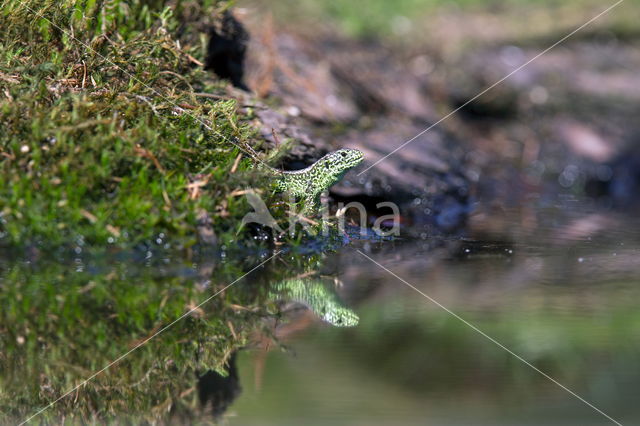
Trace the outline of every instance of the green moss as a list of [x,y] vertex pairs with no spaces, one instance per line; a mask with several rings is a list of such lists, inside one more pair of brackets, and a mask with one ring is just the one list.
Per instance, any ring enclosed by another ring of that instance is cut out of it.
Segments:
[[[228,4],[216,1],[74,1],[47,2],[14,0],[4,3],[0,19],[3,35],[0,41],[0,123],[0,241],[6,245],[61,245],[81,239],[87,244],[113,244],[126,246],[153,238],[160,233],[187,245],[194,241],[198,212],[204,210],[211,216],[214,229],[224,241],[235,237],[238,220],[248,211],[245,200],[231,195],[236,188],[267,186],[247,170],[251,162],[245,159],[233,168],[240,151],[236,144],[250,143],[254,130],[248,123],[249,116],[238,114],[235,101],[219,101],[195,95],[200,92],[216,93],[225,86],[196,64],[204,59],[205,45],[204,24],[218,15]],[[207,182],[195,191],[187,186],[194,181]]]

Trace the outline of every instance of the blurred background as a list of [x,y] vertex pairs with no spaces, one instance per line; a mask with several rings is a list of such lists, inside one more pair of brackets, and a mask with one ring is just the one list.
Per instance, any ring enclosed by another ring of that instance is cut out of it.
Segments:
[[[407,223],[450,231],[462,223],[475,200],[482,200],[471,219],[471,225],[500,219],[500,209],[554,203],[560,193],[609,209],[637,208],[639,127],[636,117],[640,96],[637,16],[639,5],[629,0],[603,12],[615,4],[590,1],[400,1],[256,2],[239,3],[238,13],[252,34],[247,70],[249,86],[258,94],[283,103],[285,114],[299,116],[296,122],[318,144],[356,147],[366,152],[367,167],[434,124],[438,124],[361,177],[335,189],[335,194],[390,199],[403,204]],[[530,61],[534,60],[477,99],[477,95]],[[600,14],[598,18],[539,57],[547,49]],[[444,120],[439,121],[462,105],[466,106]]]
[[[389,198],[401,204],[403,235],[416,239],[392,247],[363,243],[362,250],[623,424],[640,419],[631,395],[640,382],[639,372],[633,360],[640,354],[638,294],[638,185],[640,181],[640,34],[636,21],[640,13],[639,3],[625,0],[544,54],[545,50],[610,7],[614,2],[575,1],[339,1],[241,2],[236,13],[252,34],[246,80],[258,96],[271,97],[317,145],[354,147],[365,151],[367,168],[462,105],[467,105],[361,176],[351,175],[331,193],[371,205]],[[329,259],[346,284],[341,293],[362,315],[361,325],[349,331],[321,328],[292,336],[290,353],[240,354],[240,375],[247,388],[230,423],[284,424],[604,424],[612,422],[358,254],[344,251]],[[477,95],[533,58],[532,62],[477,99]]]

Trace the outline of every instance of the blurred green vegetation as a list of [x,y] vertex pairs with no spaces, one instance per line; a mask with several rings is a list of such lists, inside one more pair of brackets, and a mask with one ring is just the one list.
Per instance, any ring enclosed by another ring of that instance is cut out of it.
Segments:
[[[469,371],[455,363],[473,362],[473,370],[486,376],[477,378],[479,386],[491,385],[498,377],[508,378],[496,392],[506,395],[514,391],[509,386],[516,382],[519,388],[535,390],[535,385],[546,381],[513,356],[453,316],[423,298],[423,306],[398,298],[359,311],[363,317],[359,333],[347,338],[358,350],[372,355],[358,361],[359,366],[377,370],[383,379],[417,391],[457,390],[467,387]],[[589,308],[567,299],[553,304],[539,305],[534,294],[522,294],[516,306],[502,305],[496,308],[470,309],[464,307],[448,306],[466,320],[517,354],[552,376],[561,378],[563,383],[582,387],[587,383],[593,389],[602,384],[588,382],[583,372],[608,364],[610,354],[616,354],[616,361],[623,367],[637,356],[639,347],[627,337],[640,334],[640,315],[629,294],[608,295],[619,287],[616,282],[601,288],[602,294],[589,293],[591,297],[601,301],[602,306]],[[561,294],[563,290],[548,289],[544,294],[547,299]],[[388,321],[389,317],[396,317],[396,321]],[[600,376],[591,379],[601,380]]]
[[[198,289],[192,277],[155,278],[152,269],[133,271],[121,265],[110,266],[100,275],[69,270],[74,266],[50,264],[38,271],[32,271],[30,266],[13,265],[2,277],[2,329],[0,400],[6,422],[23,420],[87,378],[176,318],[206,296]],[[66,416],[85,422],[103,420],[116,413],[131,419],[152,421],[170,409],[175,410],[186,404],[193,408],[196,400],[183,402],[179,395],[195,385],[196,373],[211,368],[222,370],[224,361],[232,349],[244,342],[251,323],[258,321],[259,314],[251,312],[234,312],[228,305],[233,302],[241,306],[250,298],[249,293],[229,292],[212,300],[204,309],[184,319],[81,388],[77,394],[63,399],[44,413],[38,421],[45,419],[55,423]],[[231,269],[220,278],[236,278]],[[204,312],[217,312],[212,318]]]
[[[250,160],[240,159],[237,144],[248,143],[254,134],[250,109],[239,115],[234,99],[213,99],[197,93],[217,94],[227,85],[203,70],[207,38],[207,25],[214,21],[229,4],[222,1],[61,1],[11,0],[3,3],[0,20],[3,33],[0,39],[0,155],[0,243],[7,245],[36,245],[43,247],[77,243],[128,246],[163,234],[173,242],[192,245],[199,212],[207,212],[222,243],[234,240],[240,218],[250,210],[243,197],[232,195],[235,189],[268,187],[254,172],[249,173]],[[187,186],[196,181],[197,188]]]
[[[587,20],[614,3],[604,4],[596,0],[574,0],[567,2],[556,0],[538,0],[533,2],[524,0],[401,0],[394,1],[376,0],[329,0],[320,2],[311,0],[286,0],[275,3],[265,3],[260,0],[246,0],[250,4],[265,4],[268,10],[273,10],[275,18],[282,24],[302,27],[311,23],[313,28],[321,24],[339,27],[347,36],[377,39],[385,41],[401,38],[405,44],[422,46],[429,45],[429,34],[438,28],[434,24],[440,12],[452,13],[461,16],[467,16],[472,20],[477,16],[504,16],[502,20],[505,28],[511,28],[515,24],[526,36],[536,25],[547,30],[550,26],[566,24],[567,16],[573,15],[576,20],[580,21],[584,15]],[[613,25],[636,31],[633,19],[627,14],[617,14],[606,19],[614,21]],[[452,34],[463,29],[453,27],[441,29]],[[637,6],[629,4],[623,6],[637,10]],[[524,15],[529,16],[527,20],[518,19]],[[541,15],[533,12],[546,12]],[[452,22],[448,25],[458,25]]]

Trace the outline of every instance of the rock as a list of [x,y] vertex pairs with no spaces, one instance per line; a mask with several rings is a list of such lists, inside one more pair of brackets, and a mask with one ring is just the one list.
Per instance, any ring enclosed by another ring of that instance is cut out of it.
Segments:
[[267,24],[248,20],[248,26],[254,35],[249,50],[248,80],[259,96],[278,100],[287,109],[295,108],[301,116],[315,123],[351,122],[358,118],[358,110],[353,100],[345,93],[332,72],[331,64],[327,58],[317,57],[308,47],[310,43],[292,34],[277,32]]
[[318,138],[313,139],[295,117],[288,116],[276,110],[265,107],[257,109],[256,114],[261,137],[272,147],[279,143],[283,143],[288,138],[295,140],[296,142],[282,165],[287,169],[299,169],[308,166],[328,152],[330,148],[322,139]]
[[[466,122],[451,131],[459,137],[465,137],[487,155],[474,165],[482,171],[480,187],[490,191],[482,191],[477,195],[487,201],[491,200],[505,206],[523,203],[530,196],[545,198],[569,192],[574,196],[597,198],[606,207],[623,208],[632,204],[633,190],[638,180],[633,171],[640,124],[636,116],[640,106],[640,78],[635,70],[640,66],[640,57],[633,43],[615,39],[582,38],[576,37],[538,57],[553,42],[531,40],[522,48],[511,42],[475,49],[450,67],[463,72],[452,72],[447,83],[455,105],[462,104],[529,61],[535,59],[461,111]],[[506,177],[505,170],[514,170],[510,177]]]
[[[391,201],[399,205],[404,223],[418,226],[421,231],[451,230],[464,224],[468,207],[471,184],[464,170],[465,150],[456,136],[436,126],[393,155],[394,149],[424,130],[439,119],[433,104],[427,95],[424,69],[429,60],[422,54],[419,59],[408,58],[377,43],[352,41],[333,34],[321,34],[312,40],[276,29],[266,20],[247,19],[246,24],[252,34],[249,56],[248,80],[261,96],[269,96],[264,108],[256,108],[257,123],[261,130],[261,137],[269,144],[277,143],[274,132],[278,139],[293,138],[299,142],[283,163],[284,169],[297,169],[309,165],[328,151],[342,147],[357,148],[365,153],[365,162],[357,169],[348,173],[341,183],[332,188],[331,196],[342,201],[358,200],[377,213],[376,205],[382,201]],[[356,175],[390,153],[390,156],[360,176]],[[406,62],[416,63],[407,71]]]

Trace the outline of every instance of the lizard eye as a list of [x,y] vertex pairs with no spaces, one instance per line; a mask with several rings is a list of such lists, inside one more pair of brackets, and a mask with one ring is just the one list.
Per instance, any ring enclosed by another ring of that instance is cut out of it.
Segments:
[[347,153],[346,155],[346,152],[341,152],[341,156],[344,157],[346,157]]

